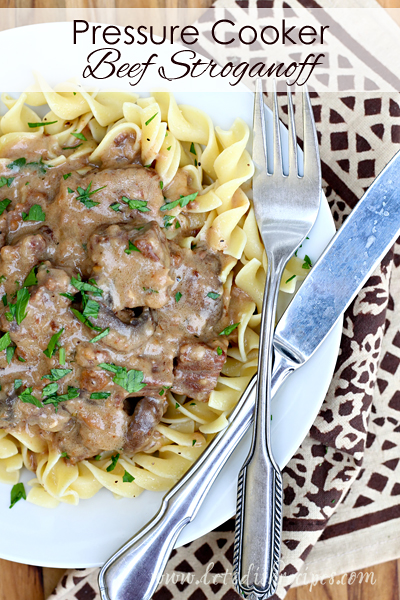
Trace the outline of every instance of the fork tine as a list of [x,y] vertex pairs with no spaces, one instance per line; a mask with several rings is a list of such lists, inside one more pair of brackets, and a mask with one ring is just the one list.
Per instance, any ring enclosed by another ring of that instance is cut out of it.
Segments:
[[289,176],[298,176],[297,155],[297,144],[296,129],[294,111],[293,109],[292,92],[289,84],[287,88],[288,110],[289,124],[288,128],[289,132]]
[[303,123],[304,131],[303,135],[304,143],[303,149],[304,151],[304,175],[310,178],[317,179],[320,187],[321,175],[321,170],[317,134],[309,94],[306,86],[304,84],[303,99]]
[[280,167],[280,174],[283,175],[282,155],[281,150],[280,125],[277,98],[276,83],[274,80],[273,101],[273,110],[274,132],[274,175],[277,174],[278,163]]
[[262,79],[257,79],[256,84],[256,89],[254,101],[253,132],[253,161],[263,173],[267,168],[267,149],[265,133],[266,131],[264,105],[262,87]]

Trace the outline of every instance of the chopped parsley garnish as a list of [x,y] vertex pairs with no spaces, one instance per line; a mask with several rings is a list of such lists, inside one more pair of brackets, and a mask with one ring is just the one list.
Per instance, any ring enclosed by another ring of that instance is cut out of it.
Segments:
[[38,171],[41,175],[45,175],[47,171],[50,167],[46,164],[43,162],[43,158],[41,156],[40,159],[38,162],[30,162],[25,165],[28,166],[36,167]]
[[64,180],[68,179],[72,174],[71,171],[70,173],[64,174],[63,177]]
[[45,397],[51,396],[55,394],[58,390],[58,384],[54,382],[47,385],[42,389],[42,395]]
[[122,371],[117,373],[113,379],[114,383],[118,384],[130,393],[134,393],[139,391],[144,388],[147,384],[142,383],[144,375],[142,371],[132,370],[127,371],[124,367]]
[[312,263],[310,257],[307,255],[305,255],[304,258],[304,262],[302,266],[303,269],[308,269],[312,268]]
[[103,292],[97,285],[91,283],[85,282],[80,281],[74,277],[72,277],[71,280],[71,285],[72,285],[78,290],[82,292],[91,292],[93,295],[98,296],[102,296]]
[[98,461],[101,460],[101,454],[99,454],[95,456],[94,459],[94,460]]
[[[57,395],[56,394],[50,395],[43,401],[43,405],[53,404],[56,413],[58,409],[58,404],[64,401],[67,401],[79,397],[79,389],[68,385],[68,390],[67,394],[63,394]],[[51,387],[50,386],[45,387]]]
[[14,485],[11,490],[11,502],[9,508],[11,509],[18,501],[22,499],[26,500],[26,494],[24,486],[25,485],[21,482]]
[[42,404],[40,400],[35,397],[32,393],[32,387],[27,387],[22,393],[18,395],[18,398],[23,402],[32,404],[40,408],[42,407]]
[[28,287],[34,285],[36,285],[38,282],[35,271],[38,267],[36,266],[34,266],[29,273],[26,278],[23,284],[23,287]]
[[163,205],[160,209],[161,211],[170,210],[177,207],[179,204],[182,208],[184,207],[192,201],[196,199],[198,192],[185,196],[181,196],[179,200],[176,200],[172,202],[169,202]]
[[69,457],[67,453],[68,452],[62,452],[60,456],[61,458],[65,458],[69,459]]
[[72,369],[51,369],[50,373],[51,374],[42,376],[41,380],[46,379],[53,382],[54,382],[59,380],[67,375],[72,372]]
[[12,315],[15,316],[18,325],[20,325],[27,315],[26,311],[30,297],[30,294],[26,288],[21,288],[17,293],[17,299],[15,304],[13,305],[10,304],[9,307]]
[[223,331],[218,334],[220,335],[230,335],[240,324],[240,322],[233,324],[226,327]]
[[10,364],[14,355],[16,348],[16,346],[8,346],[6,349],[6,359],[8,364]]
[[150,122],[157,116],[158,112],[156,113],[145,122],[146,127],[148,125],[149,125]]
[[125,253],[129,255],[133,252],[132,251],[140,252],[140,250],[133,244],[131,240],[129,240],[128,243],[128,248],[124,250]]
[[74,301],[74,295],[69,293],[61,293],[58,295],[65,297],[71,301]]
[[196,443],[196,439],[193,439],[192,441],[192,445],[193,447]]
[[22,157],[13,161],[7,165],[7,168],[13,170],[18,170],[26,165],[26,158]]
[[11,340],[9,332],[6,332],[0,339],[0,351],[2,351],[4,350],[11,344]]
[[223,352],[222,349],[218,346],[216,350],[217,351],[217,355],[220,356],[224,353]]
[[14,388],[15,390],[22,386],[22,380],[20,379],[15,379],[14,382]]
[[[91,200],[91,196],[96,193],[107,187],[108,186],[103,186],[95,190],[91,191],[92,182],[90,182],[86,189],[78,186],[76,193],[79,195],[75,198],[85,205],[85,207],[89,209],[95,206],[100,204],[99,202],[95,202]],[[70,191],[70,188],[67,189]]]
[[51,122],[42,122],[32,123],[28,122],[28,126],[31,128],[35,128],[58,123],[58,121],[53,121]]
[[175,296],[175,300],[177,304],[178,303],[182,297],[182,293],[181,292],[177,292]]
[[207,294],[207,298],[208,297],[214,300],[218,299],[220,296],[220,294],[215,292],[210,292]]
[[164,224],[164,228],[168,228],[171,226],[173,221],[175,217],[172,215],[165,215],[163,216]]
[[22,362],[26,362],[26,359],[22,358],[21,356],[17,356],[18,361]]
[[175,229],[177,229],[181,227],[180,223],[178,219],[176,219],[175,225]]
[[196,404],[197,403],[194,402],[190,403],[190,406],[196,406]]
[[77,310],[72,308],[71,309],[72,312],[81,323],[87,326],[91,329],[97,331],[101,332],[101,327],[98,327],[94,325],[91,321]]
[[88,318],[89,317],[93,317],[97,319],[99,311],[99,307],[100,307],[98,302],[89,298],[85,293],[83,296],[84,307],[82,313],[84,317]]
[[65,150],[73,150],[78,148],[83,145],[82,144],[81,142],[80,144],[74,145],[76,146],[64,147],[61,149]]
[[151,288],[143,287],[143,290],[146,291],[150,292],[151,293],[160,293],[156,290]]
[[64,347],[60,347],[59,350],[59,362],[61,365],[65,365],[66,357],[66,352]]
[[125,472],[123,476],[123,482],[127,482],[129,483],[133,482],[135,478],[129,473],[125,470]]
[[100,341],[100,340],[108,335],[110,330],[108,326],[106,329],[105,329],[100,333],[96,336],[90,340],[90,343],[94,343]]
[[10,187],[12,183],[15,178],[13,177],[7,178],[3,176],[1,177],[0,178],[0,188],[6,185],[8,186],[6,187]]
[[43,211],[41,206],[37,204],[35,204],[30,208],[29,213],[22,212],[22,219],[25,221],[45,221],[46,216],[44,212]]
[[4,294],[2,297],[3,306],[6,307],[8,303],[7,298],[7,294]]
[[171,146],[170,145],[167,149],[167,151],[170,151],[171,150]]
[[76,132],[78,133],[72,133],[71,135],[83,141],[87,141],[87,139],[82,133]]
[[196,150],[195,149],[194,144],[192,141],[190,148],[190,153],[195,154],[193,155],[197,156]]
[[124,196],[122,196],[121,200],[128,205],[130,209],[135,209],[141,212],[149,212],[150,210],[147,205],[148,201],[137,199],[130,199]]
[[6,209],[9,204],[11,204],[11,200],[10,200],[7,198],[6,198],[1,201],[0,202],[0,214],[1,216]]
[[109,208],[116,212],[120,212],[120,209],[121,205],[117,202],[115,202],[109,206]]
[[139,391],[144,388],[148,384],[142,383],[144,375],[142,371],[135,370],[131,370],[127,371],[126,367],[117,366],[113,364],[105,363],[101,363],[97,366],[111,372],[115,374],[113,382],[122,387],[130,393],[135,393]]
[[47,348],[42,352],[49,358],[51,358],[55,352],[58,344],[59,339],[64,331],[64,328],[61,328],[57,333],[53,334],[48,344]]
[[160,181],[159,184],[160,189],[162,190],[163,188],[163,181]]
[[164,386],[160,389],[159,394],[161,396],[163,396],[166,392],[167,391],[170,389],[171,389],[172,386]]
[[175,404],[175,409],[177,409],[181,406],[180,405],[177,401]]
[[297,275],[292,275],[291,277],[287,279],[285,283],[287,284],[288,283],[293,280],[296,276]]
[[90,395],[90,399],[107,399],[111,394],[111,392],[95,392]]
[[7,280],[7,277],[5,275],[1,275],[0,278],[0,283],[2,283]]
[[119,452],[111,457],[111,464],[107,467],[106,471],[109,472],[113,471],[115,468],[118,462],[120,456]]

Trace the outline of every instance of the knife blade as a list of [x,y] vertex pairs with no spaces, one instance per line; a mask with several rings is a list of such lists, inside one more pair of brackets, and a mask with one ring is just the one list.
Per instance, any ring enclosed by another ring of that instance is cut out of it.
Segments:
[[333,328],[338,320],[360,290],[370,275],[393,244],[400,233],[400,152],[398,152],[382,171],[365,193],[320,257],[312,269],[280,320],[275,330],[274,345],[275,358],[273,376],[273,389],[275,392],[288,374],[302,365],[313,355]]

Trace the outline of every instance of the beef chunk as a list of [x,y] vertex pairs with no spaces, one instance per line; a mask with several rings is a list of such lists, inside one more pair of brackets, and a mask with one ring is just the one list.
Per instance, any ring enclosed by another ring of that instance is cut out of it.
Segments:
[[178,328],[184,335],[189,336],[210,338],[215,336],[213,329],[221,319],[223,311],[223,286],[220,278],[221,264],[219,257],[208,250],[206,246],[200,245],[194,250],[182,248],[170,240],[169,244],[171,255],[171,272],[174,283],[170,291],[170,302],[158,312],[160,326],[164,329]]
[[[13,294],[24,281],[29,272],[39,261],[44,259],[46,255],[46,241],[43,235],[39,234],[33,235],[26,235],[13,245],[3,246],[0,252],[0,275],[3,281],[2,286],[1,293]],[[12,273],[12,278],[9,274]]]
[[[176,366],[174,370],[174,380],[172,391],[178,394],[183,394],[198,400],[207,400],[209,395],[216,385],[218,377],[226,359],[226,353],[221,347],[222,353],[219,355],[217,351],[217,346],[213,348],[203,343],[196,344],[182,344]],[[219,339],[220,346],[226,347]]]
[[91,236],[89,253],[94,265],[92,275],[96,280],[99,287],[104,290],[104,298],[110,305],[115,312],[128,308],[147,306],[154,309],[164,306],[169,299],[167,294],[168,288],[172,283],[169,273],[170,269],[170,257],[165,235],[156,222],[152,221],[144,226],[130,225],[111,225],[106,230]]
[[90,331],[76,319],[69,309],[70,301],[59,294],[67,292],[72,293],[76,292],[70,284],[70,276],[62,269],[51,268],[50,263],[43,263],[39,268],[37,274],[38,285],[29,289],[30,296],[26,311],[26,316],[19,325],[15,320],[9,322],[4,314],[0,318],[1,330],[10,332],[11,339],[18,347],[18,353],[26,360],[30,367],[41,364],[44,369],[48,368],[47,360],[43,352],[47,347],[52,336],[63,328],[62,340],[60,344],[66,348],[67,358],[79,341],[90,339]]
[[[59,242],[55,258],[56,264],[77,267],[86,259],[85,245],[93,233],[102,225],[118,222],[126,222],[134,218],[144,222],[154,220],[162,224],[162,216],[159,210],[164,202],[162,192],[159,186],[159,177],[155,171],[138,166],[132,166],[124,169],[107,169],[100,171],[93,171],[84,177],[74,173],[65,181],[61,182],[60,190],[55,200],[49,207],[47,213],[47,221],[54,223],[54,233]],[[79,194],[77,190],[78,186],[84,190],[95,193],[89,196],[89,200],[98,204],[92,206],[78,199]],[[139,210],[131,207],[121,198],[146,201],[147,205],[140,207],[148,210]],[[120,210],[112,210],[112,205]]]

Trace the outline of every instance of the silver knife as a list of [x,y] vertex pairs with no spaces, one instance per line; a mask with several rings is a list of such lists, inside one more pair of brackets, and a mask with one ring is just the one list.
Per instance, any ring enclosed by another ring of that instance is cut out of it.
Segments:
[[[400,151],[393,158],[369,188],[314,266],[277,325],[274,338],[275,359],[271,386],[273,396],[287,376],[307,361],[319,347],[375,268],[400,234]],[[99,585],[102,600],[149,600],[154,593],[179,534],[186,525],[193,520],[212,484],[252,422],[256,378],[254,377],[229,419],[229,426],[219,433],[187,473],[164,497],[160,510],[152,520],[104,564],[99,575]],[[237,573],[237,557],[234,556],[234,569]]]

